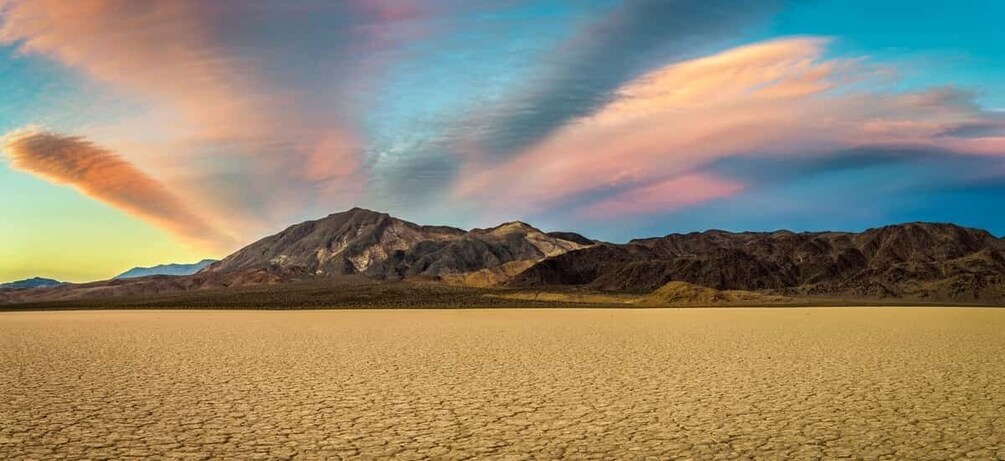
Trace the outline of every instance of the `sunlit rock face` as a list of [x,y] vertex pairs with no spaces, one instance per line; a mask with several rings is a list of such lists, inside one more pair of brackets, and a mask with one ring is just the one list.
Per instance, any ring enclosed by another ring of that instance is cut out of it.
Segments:
[[279,233],[255,242],[207,268],[205,272],[228,272],[252,269],[296,269],[313,275],[336,275],[359,274],[382,279],[398,279],[416,276],[444,277],[489,270],[501,281],[507,278],[498,275],[511,273],[514,266],[528,267],[537,261],[591,245],[589,240],[569,235],[550,235],[522,222],[509,222],[493,228],[467,231],[446,226],[422,226],[381,213],[356,208],[320,219],[294,225]]

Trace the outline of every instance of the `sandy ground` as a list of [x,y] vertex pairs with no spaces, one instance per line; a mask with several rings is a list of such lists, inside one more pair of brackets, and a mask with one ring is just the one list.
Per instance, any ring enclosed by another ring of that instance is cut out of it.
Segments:
[[834,458],[847,456],[890,459],[1005,458],[1005,309],[933,308],[820,308],[796,309],[357,311],[123,311],[0,313],[0,458],[110,457],[369,458],[657,458]]

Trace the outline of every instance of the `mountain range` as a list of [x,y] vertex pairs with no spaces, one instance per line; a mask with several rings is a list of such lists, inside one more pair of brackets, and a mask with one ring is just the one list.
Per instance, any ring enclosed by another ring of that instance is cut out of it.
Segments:
[[233,289],[250,286],[281,286],[295,282],[353,277],[386,282],[428,283],[444,286],[477,287],[507,296],[571,289],[581,293],[646,295],[646,299],[680,300],[682,294],[708,300],[852,299],[1000,303],[1005,299],[1005,241],[981,230],[936,223],[909,223],[870,229],[863,232],[728,232],[715,230],[635,240],[622,244],[599,242],[571,232],[545,232],[521,222],[509,222],[491,228],[466,230],[451,227],[420,225],[369,210],[357,208],[293,226],[255,242],[191,275],[175,277],[155,276],[114,280],[25,292],[6,290],[0,301],[17,302],[58,299],[73,299]]
[[795,233],[786,231],[733,233],[721,231],[669,235],[659,238],[635,240],[623,245],[601,244],[548,259],[515,276],[509,283],[514,286],[583,285],[602,291],[649,292],[674,280],[721,290],[767,291],[791,295],[839,296],[855,298],[896,298],[966,300],[1000,299],[1005,290],[1005,242],[985,231],[948,224],[926,223],[908,223],[866,230],[860,233],[836,232]]
[[63,283],[57,280],[39,277],[31,278],[15,281],[0,284],[0,289],[28,289],[57,286]]
[[205,267],[217,261],[213,259],[204,259],[198,262],[190,264],[180,264],[176,263],[168,264],[163,264],[150,267],[135,267],[114,277],[114,279],[123,279],[143,277],[155,275],[161,275],[182,276],[194,274]]

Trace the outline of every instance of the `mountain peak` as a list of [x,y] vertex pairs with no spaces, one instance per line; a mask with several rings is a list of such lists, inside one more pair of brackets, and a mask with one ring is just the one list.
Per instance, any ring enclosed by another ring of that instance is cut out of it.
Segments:
[[524,222],[517,220],[502,223],[496,226],[485,229],[485,232],[492,233],[507,233],[519,231],[526,232],[541,232],[538,229]]
[[122,279],[143,277],[157,275],[164,275],[177,276],[192,275],[213,263],[218,262],[213,259],[204,259],[198,262],[190,264],[181,264],[175,263],[158,265],[147,267],[135,267],[116,276],[112,279]]
[[334,216],[391,216],[387,213],[360,207],[354,207],[347,210],[330,214],[329,217]]
[[360,207],[355,207],[319,220],[307,221],[253,243],[208,268],[207,272],[224,272],[246,270],[290,271],[312,275],[337,275],[362,274],[382,279],[397,279],[416,276],[431,277],[449,276],[486,269],[490,270],[512,262],[528,265],[541,259],[584,246],[579,243],[548,235],[523,222],[511,221],[489,229],[464,230],[442,226],[423,226]]
[[[357,207],[319,219],[302,222],[247,246],[188,278],[98,282],[83,286],[71,296],[98,296],[106,292],[94,289],[97,285],[123,293],[153,292],[287,282],[317,277],[359,275],[380,280],[422,279],[477,286],[505,285],[519,288],[546,285],[576,285],[599,290],[650,292],[670,282],[683,282],[715,290],[743,290],[795,296],[897,297],[928,300],[943,299],[999,302],[1005,298],[1005,242],[983,230],[942,223],[914,222],[874,228],[861,232],[748,232],[706,231],[635,240],[622,244],[597,242],[570,232],[542,232],[522,221],[510,221],[485,229],[464,230],[450,227],[418,225],[375,211]],[[0,301],[45,298],[45,290],[6,290],[0,293]],[[3,287],[59,282],[37,277]],[[72,284],[52,291],[60,293],[77,289]]]
[[54,279],[40,277],[36,276],[31,278],[4,283],[0,283],[0,289],[19,289],[30,288],[47,287],[59,285],[64,283]]

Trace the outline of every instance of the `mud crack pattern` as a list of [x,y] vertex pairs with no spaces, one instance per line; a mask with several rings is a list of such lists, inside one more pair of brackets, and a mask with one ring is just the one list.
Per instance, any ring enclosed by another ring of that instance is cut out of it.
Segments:
[[796,459],[833,458],[898,459],[1005,459],[1005,310],[952,308],[824,308],[814,309],[524,310],[402,311],[115,311],[0,313],[0,458],[217,458],[582,459]]

